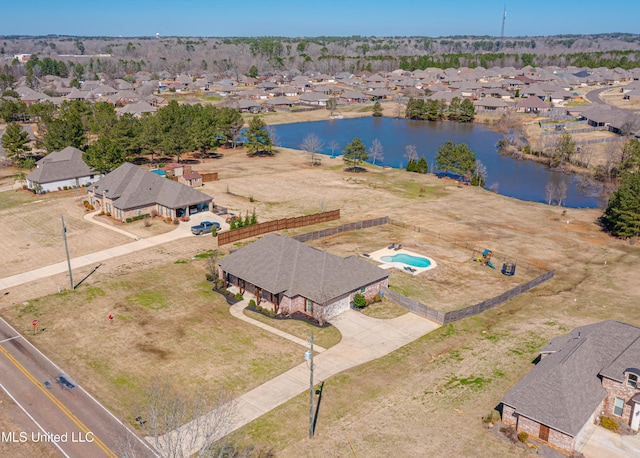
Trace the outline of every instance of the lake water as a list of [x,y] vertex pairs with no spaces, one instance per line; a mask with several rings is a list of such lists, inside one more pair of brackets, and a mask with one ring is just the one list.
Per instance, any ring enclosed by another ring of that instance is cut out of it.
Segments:
[[429,165],[429,171],[433,170],[437,148],[447,141],[468,144],[487,168],[487,188],[497,187],[498,193],[527,201],[546,202],[546,186],[550,182],[557,186],[561,182],[565,182],[567,189],[567,196],[562,205],[569,207],[603,207],[607,203],[584,192],[572,175],[550,170],[547,166],[531,161],[521,161],[499,154],[495,147],[502,135],[482,125],[447,122],[414,121],[405,119],[364,117],[360,118],[320,121],[279,125],[273,126],[276,132],[278,146],[298,149],[308,133],[315,133],[324,144],[323,154],[332,155],[329,142],[334,141],[340,145],[335,151],[335,155],[340,155],[347,144],[359,136],[368,148],[377,137],[384,149],[384,159],[376,164],[398,168],[406,166],[405,149],[406,145],[415,145],[419,156],[424,156]]

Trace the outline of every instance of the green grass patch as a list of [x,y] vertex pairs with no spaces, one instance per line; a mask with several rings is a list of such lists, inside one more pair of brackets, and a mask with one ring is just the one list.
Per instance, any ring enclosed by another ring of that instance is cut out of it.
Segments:
[[177,260],[173,263],[176,264],[186,264],[189,262],[186,260]]
[[169,304],[167,300],[166,296],[163,292],[155,290],[144,290],[124,298],[127,302],[154,310],[158,310],[166,308]]
[[10,209],[10,208],[29,203],[42,199],[42,197],[33,195],[29,192],[2,192],[2,199],[0,199],[0,210]]
[[461,378],[454,376],[445,384],[445,388],[449,389],[458,386],[467,387],[473,390],[480,390],[484,388],[487,384],[491,382],[491,379],[479,377],[469,376],[471,377]]

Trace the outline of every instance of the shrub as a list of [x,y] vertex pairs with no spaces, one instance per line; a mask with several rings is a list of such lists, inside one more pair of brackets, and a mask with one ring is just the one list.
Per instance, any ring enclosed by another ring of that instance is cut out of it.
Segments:
[[524,431],[520,431],[517,436],[519,441],[523,443],[525,443],[527,440],[529,436],[529,434],[528,433]]
[[276,315],[275,314],[274,310],[268,308],[264,308],[258,305],[255,310],[262,314],[270,317],[274,317]]
[[248,304],[249,307],[255,307],[256,305],[256,304],[255,300],[251,299]]
[[205,277],[208,282],[213,282],[215,278],[212,274],[208,273],[207,274],[206,272]]
[[157,210],[158,209],[152,209],[151,212],[151,217],[152,217],[156,218],[155,217],[159,216],[159,214]]
[[225,286],[225,281],[222,279],[217,279],[216,282],[216,288],[219,289],[223,289]]
[[619,429],[619,425],[615,419],[607,417],[602,417],[600,420],[600,425],[606,429],[613,431],[617,431]]
[[366,299],[365,298],[362,294],[356,293],[358,294],[355,294],[353,299],[354,305],[354,307],[358,308],[362,308],[366,307],[367,303]]
[[179,220],[178,218],[174,218],[173,220],[173,224],[177,225],[179,224]]
[[376,302],[381,302],[382,300],[382,299],[379,293],[376,293],[373,298],[373,302],[378,303]]
[[235,298],[235,299],[240,300],[244,299],[243,298],[243,295],[240,293],[236,293]]
[[215,226],[212,229],[212,236],[215,237],[217,236],[217,230]]
[[510,426],[500,427],[500,432],[504,434],[509,440],[514,443],[518,440],[518,436],[516,431],[514,427]]
[[133,222],[133,219],[129,217],[125,219],[126,223],[130,223]]

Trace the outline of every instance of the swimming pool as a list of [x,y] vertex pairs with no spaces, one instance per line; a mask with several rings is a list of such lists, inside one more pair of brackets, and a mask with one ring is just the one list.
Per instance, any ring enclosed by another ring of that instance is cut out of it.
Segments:
[[379,259],[384,262],[394,262],[403,263],[412,267],[425,268],[431,266],[431,262],[429,259],[422,257],[402,253],[391,256],[383,256]]

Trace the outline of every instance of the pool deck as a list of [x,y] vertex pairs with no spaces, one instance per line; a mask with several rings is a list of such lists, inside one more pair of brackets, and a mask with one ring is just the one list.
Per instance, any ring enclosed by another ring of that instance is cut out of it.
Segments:
[[[386,247],[385,248],[369,253],[367,257],[381,264],[379,267],[385,269],[395,268],[404,272],[415,276],[421,273],[434,268],[437,267],[436,261],[427,256],[410,251],[403,248],[397,250]],[[387,262],[380,260],[384,256],[391,256],[399,254],[404,254],[412,256],[426,258],[431,262],[431,265],[427,267],[413,267],[401,262]],[[404,267],[411,267],[412,270],[409,270]]]

